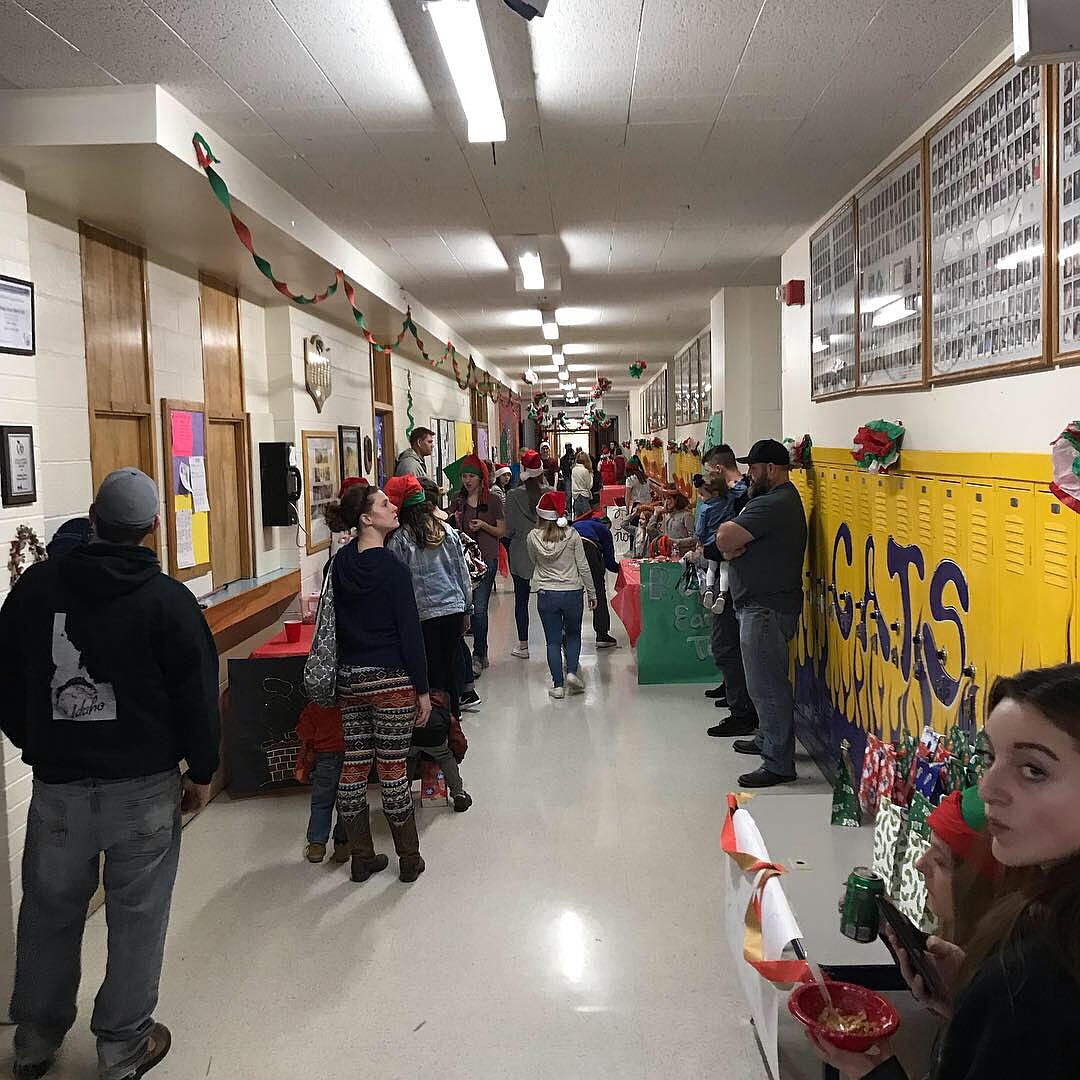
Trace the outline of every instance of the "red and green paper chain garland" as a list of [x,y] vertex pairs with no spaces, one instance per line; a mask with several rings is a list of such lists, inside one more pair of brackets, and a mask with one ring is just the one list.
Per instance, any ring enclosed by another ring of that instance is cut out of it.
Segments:
[[468,358],[464,380],[462,379],[459,354],[450,341],[440,359],[433,359],[427,352],[411,314],[411,308],[407,310],[401,331],[391,344],[380,343],[367,327],[363,313],[356,304],[355,288],[340,269],[336,269],[334,281],[319,294],[307,296],[294,292],[286,282],[276,278],[271,263],[256,252],[251,230],[233,211],[228,185],[212,165],[220,163],[201,134],[196,132],[192,138],[198,164],[204,171],[216,198],[228,212],[236,235],[251,255],[257,268],[272,284],[279,293],[298,305],[317,305],[334,296],[341,286],[349,304],[358,328],[372,347],[384,353],[391,353],[398,348],[408,333],[412,337],[422,357],[434,368],[442,367],[449,357],[457,386],[463,390],[478,390],[489,398],[494,404],[519,407],[519,403],[509,391],[504,394],[494,380],[479,371],[472,357]]

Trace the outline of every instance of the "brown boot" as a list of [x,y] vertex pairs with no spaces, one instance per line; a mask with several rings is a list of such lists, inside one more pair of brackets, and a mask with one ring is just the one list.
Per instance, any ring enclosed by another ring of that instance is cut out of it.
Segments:
[[415,882],[420,874],[425,871],[425,863],[419,852],[419,840],[416,827],[415,814],[410,814],[408,820],[400,825],[390,824],[396,851],[399,857],[399,880],[408,883]]
[[355,882],[364,882],[374,874],[388,867],[388,857],[383,854],[376,854],[370,828],[369,808],[365,806],[362,814],[348,822],[347,829],[351,853],[351,879]]

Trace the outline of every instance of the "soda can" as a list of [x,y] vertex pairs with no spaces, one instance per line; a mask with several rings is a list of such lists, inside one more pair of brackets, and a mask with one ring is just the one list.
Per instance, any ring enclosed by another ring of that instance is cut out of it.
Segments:
[[847,880],[841,920],[841,933],[858,942],[867,943],[875,940],[879,931],[878,897],[885,894],[885,883],[881,876],[868,867],[860,866],[853,869]]

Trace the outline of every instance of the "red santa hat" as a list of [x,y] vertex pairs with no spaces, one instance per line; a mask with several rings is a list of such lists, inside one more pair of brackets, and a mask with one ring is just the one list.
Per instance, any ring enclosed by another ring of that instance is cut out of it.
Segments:
[[533,478],[538,478],[544,474],[543,462],[540,456],[536,451],[527,450],[522,457],[522,463],[521,476],[522,480],[527,480]]
[[506,475],[508,476],[513,474],[510,465],[503,463],[498,463],[494,471],[494,476],[496,479],[502,476]]
[[555,491],[549,490],[542,495],[537,506],[537,516],[543,520],[557,523],[561,527],[565,527],[567,523],[566,512],[566,496],[564,491]]

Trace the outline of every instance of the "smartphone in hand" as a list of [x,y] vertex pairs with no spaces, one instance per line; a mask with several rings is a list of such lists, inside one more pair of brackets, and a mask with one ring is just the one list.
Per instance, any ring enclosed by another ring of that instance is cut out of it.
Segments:
[[[878,897],[879,911],[883,920],[891,927],[899,942],[907,952],[912,967],[922,978],[929,993],[935,997],[940,995],[942,991],[935,966],[927,960],[926,952],[929,935],[914,925],[908,917],[900,911],[888,897]],[[894,954],[889,939],[882,934],[882,939],[899,965],[899,960]]]

